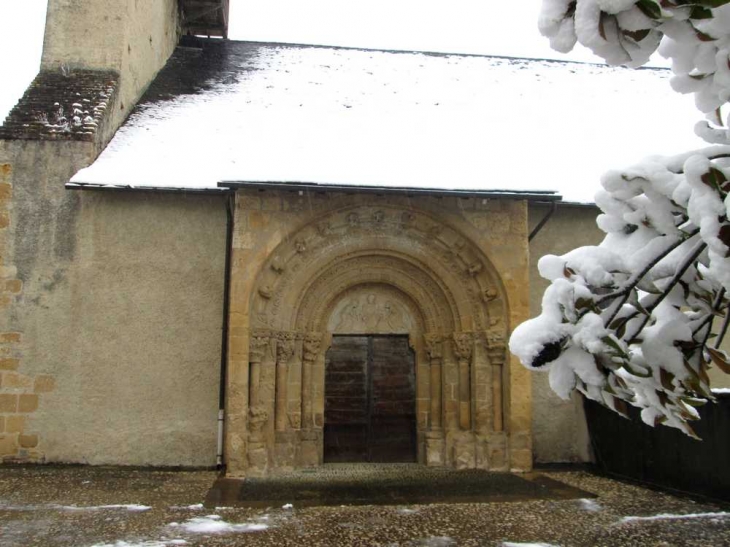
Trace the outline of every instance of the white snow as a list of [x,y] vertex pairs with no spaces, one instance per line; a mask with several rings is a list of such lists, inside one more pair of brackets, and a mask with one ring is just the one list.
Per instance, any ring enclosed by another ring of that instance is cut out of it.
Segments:
[[633,162],[653,151],[678,151],[702,143],[691,131],[699,117],[690,100],[671,91],[668,70],[632,70],[586,64],[450,55],[445,56],[327,48],[259,46],[257,56],[242,62],[239,82],[214,85],[209,91],[149,105],[132,116],[93,165],[74,176],[71,182],[125,186],[213,188],[220,180],[284,181],[458,189],[557,190],[569,201],[592,202],[602,172],[617,164]]
[[587,511],[592,512],[601,511],[602,507],[599,503],[592,499],[584,498],[579,500],[581,508]]
[[712,391],[713,393],[720,394],[730,394],[730,388],[713,388]]
[[194,510],[192,511],[202,510],[204,507],[202,503],[197,503],[199,504],[193,504],[185,506],[170,506],[170,509],[185,510]]
[[120,540],[113,543],[94,544],[90,547],[167,547],[181,545],[186,545],[189,543],[182,539],[174,539],[172,540],[147,540],[139,542],[135,542]]
[[12,505],[0,503],[0,509],[8,511],[28,511],[49,510],[72,511],[93,511],[116,510],[124,510],[132,512],[142,512],[150,510],[150,506],[135,504],[117,504],[93,506],[64,505],[56,504],[30,505]]
[[537,543],[510,542],[503,542],[501,547],[559,547],[552,544],[544,543],[543,542]]
[[282,505],[282,509],[289,510],[293,509],[293,504],[289,503]]
[[249,532],[261,531],[267,529],[269,525],[262,523],[253,523],[233,524],[224,520],[218,515],[208,515],[201,517],[194,517],[182,523],[171,523],[170,527],[181,530],[188,533],[208,534],[212,533],[219,534]]
[[706,512],[704,513],[678,514],[659,514],[651,516],[628,516],[621,519],[620,523],[628,523],[648,521],[667,520],[701,519],[709,518],[714,519],[722,519],[730,517],[730,513],[724,512]]

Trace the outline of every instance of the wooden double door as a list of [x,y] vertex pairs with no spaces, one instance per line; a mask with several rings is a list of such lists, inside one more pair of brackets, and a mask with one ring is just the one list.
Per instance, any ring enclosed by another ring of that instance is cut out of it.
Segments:
[[408,337],[397,335],[335,335],[326,357],[325,376],[324,462],[328,463],[337,462],[416,462],[416,384],[414,355],[408,344]]

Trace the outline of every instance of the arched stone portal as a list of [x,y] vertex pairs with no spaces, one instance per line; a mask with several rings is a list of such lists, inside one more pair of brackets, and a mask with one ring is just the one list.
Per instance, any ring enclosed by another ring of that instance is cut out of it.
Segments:
[[[415,356],[417,460],[426,465],[503,470],[510,468],[509,416],[512,394],[505,342],[510,323],[508,290],[473,226],[465,224],[463,210],[452,216],[408,200],[407,205],[382,198],[309,197],[309,210],[299,210],[291,205],[302,200],[276,194],[263,197],[239,192],[236,210],[230,322],[226,451],[230,474],[259,475],[322,463],[325,389],[325,355],[335,334],[406,334]],[[521,442],[529,451],[529,437]]]

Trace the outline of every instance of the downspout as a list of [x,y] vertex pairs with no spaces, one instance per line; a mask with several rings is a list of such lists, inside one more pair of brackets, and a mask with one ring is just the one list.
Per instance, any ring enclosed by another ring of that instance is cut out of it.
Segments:
[[228,350],[230,281],[232,245],[234,221],[235,193],[231,192],[227,197],[226,202],[226,216],[227,214],[225,265],[224,280],[223,307],[221,350],[218,419],[217,424],[217,447],[216,464],[218,471],[225,468],[224,455],[224,433],[226,390],[226,377]]
[[550,210],[545,216],[535,227],[531,232],[528,237],[528,242],[532,241],[537,235],[557,210],[558,201],[552,201]]

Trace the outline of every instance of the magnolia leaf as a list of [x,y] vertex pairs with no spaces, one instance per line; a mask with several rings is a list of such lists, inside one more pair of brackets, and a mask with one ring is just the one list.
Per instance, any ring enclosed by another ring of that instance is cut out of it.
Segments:
[[648,36],[652,29],[642,29],[636,31],[622,30],[622,34],[636,42],[640,42]]
[[659,415],[654,418],[654,427],[666,423],[667,419],[667,417],[663,415]]
[[672,382],[675,377],[674,375],[663,368],[659,368],[661,385],[667,390],[670,391],[674,391],[674,386]]
[[662,10],[660,6],[655,2],[651,0],[638,0],[636,6],[648,17],[652,19],[661,19]]
[[630,419],[628,412],[628,407],[627,403],[623,400],[613,396],[612,404],[613,402],[613,409],[618,413],[624,417]]
[[730,374],[730,365],[727,354],[723,350],[718,350],[708,346],[706,349],[709,354],[712,361],[716,366],[726,374]]
[[602,342],[608,346],[616,352],[621,356],[627,358],[628,356],[621,346],[611,335],[601,338]]
[[567,266],[565,266],[564,269],[563,273],[566,278],[569,278],[576,273],[575,271]]
[[709,19],[713,18],[712,11],[706,7],[696,5],[696,6],[692,7],[690,14],[690,19]]
[[685,404],[692,407],[700,407],[706,405],[708,401],[705,399],[696,398],[688,397],[681,397],[680,400]]
[[730,0],[694,0],[692,3],[711,8],[716,8],[730,3]]

